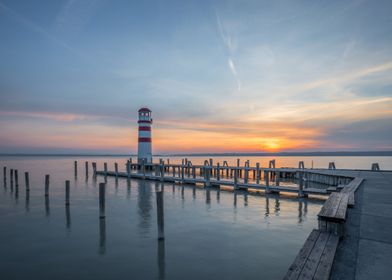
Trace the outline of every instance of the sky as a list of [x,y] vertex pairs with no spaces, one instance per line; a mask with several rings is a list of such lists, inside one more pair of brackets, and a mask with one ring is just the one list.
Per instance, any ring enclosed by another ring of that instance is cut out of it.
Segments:
[[153,119],[153,153],[255,152],[352,151],[392,150],[392,1],[290,1],[233,0],[199,1],[59,0],[0,0],[0,153],[135,153],[137,149],[137,110],[141,107],[151,108]]

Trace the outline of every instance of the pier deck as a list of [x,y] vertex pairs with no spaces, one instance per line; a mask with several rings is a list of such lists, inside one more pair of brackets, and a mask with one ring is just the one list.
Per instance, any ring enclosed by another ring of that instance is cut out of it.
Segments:
[[[223,186],[230,186],[236,189],[253,189],[276,193],[283,192],[297,193],[299,197],[305,197],[309,194],[322,195],[328,195],[339,190],[341,194],[351,197],[345,200],[347,204],[345,209],[343,229],[339,230],[340,240],[337,246],[330,246],[334,250],[325,248],[325,252],[315,249],[317,254],[309,249],[309,256],[304,257],[303,248],[291,267],[285,279],[317,279],[318,263],[322,263],[324,273],[323,279],[389,279],[392,274],[392,267],[390,263],[392,256],[392,172],[384,171],[351,170],[290,168],[272,168],[215,166],[211,165],[189,166],[182,164],[167,165],[163,168],[158,164],[147,174],[143,166],[143,171],[132,168],[126,172],[110,171],[95,171],[98,175],[145,179],[166,182],[189,184],[202,184],[206,187]],[[292,270],[298,268],[298,258],[302,259],[304,268],[308,269],[307,259],[318,255],[319,259],[310,260],[312,266],[316,260],[316,266],[310,275],[308,272],[299,274],[297,278],[292,278]],[[324,184],[325,188],[309,188],[310,181]],[[294,185],[280,185],[280,181],[284,178],[291,178]],[[333,234],[328,225],[324,228],[319,228],[318,231]],[[325,259],[325,253],[330,257]],[[253,179],[249,176],[253,172]],[[307,242],[304,246],[308,246]]]

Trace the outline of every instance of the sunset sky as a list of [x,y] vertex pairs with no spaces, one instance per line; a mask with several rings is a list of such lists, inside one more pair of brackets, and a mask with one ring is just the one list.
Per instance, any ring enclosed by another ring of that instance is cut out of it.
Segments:
[[48,0],[0,0],[0,153],[135,153],[137,149],[137,109],[149,106],[153,115],[153,153],[318,151],[392,150],[392,1],[259,1],[210,1]]

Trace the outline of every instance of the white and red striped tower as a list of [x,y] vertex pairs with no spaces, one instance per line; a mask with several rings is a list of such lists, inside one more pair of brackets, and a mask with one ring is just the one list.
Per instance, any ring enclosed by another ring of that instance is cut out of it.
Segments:
[[152,163],[152,148],[151,129],[152,121],[151,114],[151,110],[147,108],[141,108],[138,112],[138,163],[141,164],[143,159],[147,163]]

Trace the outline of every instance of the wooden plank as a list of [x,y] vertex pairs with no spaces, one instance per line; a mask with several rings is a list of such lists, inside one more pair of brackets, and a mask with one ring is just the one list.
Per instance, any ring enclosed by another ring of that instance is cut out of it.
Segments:
[[347,207],[348,203],[348,199],[349,195],[347,194],[343,194],[341,197],[340,203],[337,211],[334,217],[334,219],[338,219],[345,220],[346,216]]
[[353,207],[355,204],[355,193],[350,193],[349,196],[348,203],[348,207]]
[[320,261],[313,279],[318,280],[327,280],[329,279],[331,270],[333,263],[334,258],[339,241],[339,237],[335,235],[331,234],[330,233],[327,243],[323,252],[321,256]]
[[305,243],[298,254],[288,271],[284,278],[285,280],[294,279],[298,279],[299,276],[311,252],[314,247],[316,241],[317,241],[320,234],[320,231],[316,230],[313,230],[308,237]]
[[332,193],[327,200],[320,211],[318,215],[320,217],[334,217],[338,209],[339,204],[341,199],[341,194],[339,193]]
[[331,233],[321,232],[303,268],[299,276],[299,279],[313,279],[313,277],[317,269],[319,262],[328,240]]

